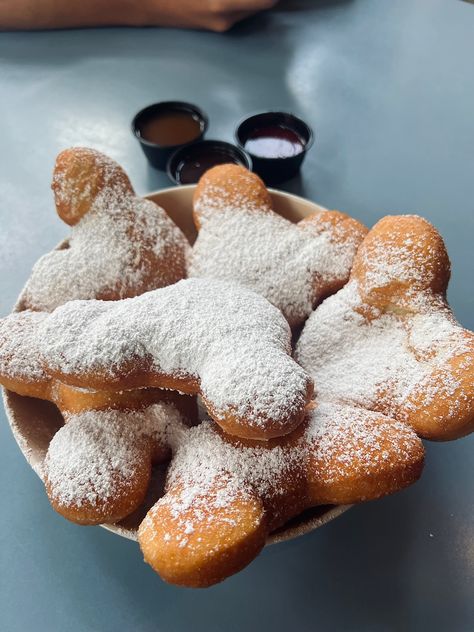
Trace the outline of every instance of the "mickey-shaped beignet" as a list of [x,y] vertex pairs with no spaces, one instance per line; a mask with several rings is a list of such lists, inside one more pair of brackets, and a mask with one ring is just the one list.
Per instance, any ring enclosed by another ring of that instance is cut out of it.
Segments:
[[320,305],[307,321],[296,348],[296,358],[315,380],[317,398],[349,403],[371,410],[376,410],[411,425],[420,436],[435,440],[455,439],[474,430],[474,334],[462,328],[455,320],[446,302],[446,290],[449,278],[449,260],[441,237],[430,223],[418,216],[388,216],[376,224],[362,244],[355,259],[350,281],[343,289]]
[[262,181],[254,174],[239,166],[227,164],[212,168],[201,177],[194,196],[194,218],[199,234],[193,247],[188,268],[189,276],[214,278],[237,281],[261,294],[282,311],[292,327],[301,324],[317,304],[326,296],[338,290],[348,279],[354,255],[367,230],[361,223],[338,211],[325,211],[308,216],[297,224],[293,224],[273,211],[270,196]]
[[[93,301],[70,301],[50,314],[33,316],[31,312],[13,314],[0,321],[0,381],[11,389],[17,370],[17,359],[11,348],[29,346],[33,337],[41,369],[53,382],[100,391],[117,391],[148,387],[169,388],[192,394],[200,393],[211,416],[229,433],[248,438],[268,439],[289,433],[301,423],[313,390],[312,380],[291,357],[291,331],[281,312],[256,293],[236,284],[208,279],[189,279],[133,298],[115,302]],[[28,367],[27,376],[18,381],[22,383],[28,380]],[[31,382],[40,379],[32,375]]]
[[66,423],[54,436],[49,446],[43,468],[43,477],[50,502],[55,510],[68,519],[80,524],[96,524],[118,521],[136,510],[144,500],[150,481],[152,463],[157,463],[170,457],[170,448],[179,442],[179,437],[188,427],[178,410],[173,404],[161,402],[139,411],[108,410],[83,412],[79,414],[65,416]]
[[127,175],[117,163],[99,152],[91,149],[75,147],[64,151],[57,158],[52,184],[58,215],[72,227],[70,237],[61,247],[41,257],[35,265],[21,298],[23,307],[41,311],[51,311],[56,307],[72,299],[93,299],[114,300],[138,295],[146,291],[171,284],[185,277],[185,262],[189,246],[186,238],[161,207],[148,200],[136,197]]
[[398,490],[416,481],[422,470],[424,455],[422,443],[409,427],[379,414],[340,404],[320,403],[308,416],[307,421],[291,435],[262,444],[234,439],[220,432],[212,421],[204,422],[186,433],[172,460],[167,479],[165,494],[149,512],[139,528],[139,540],[145,559],[165,580],[179,585],[202,587],[216,583],[246,566],[264,546],[269,533],[306,508],[321,504],[353,503],[376,498]]

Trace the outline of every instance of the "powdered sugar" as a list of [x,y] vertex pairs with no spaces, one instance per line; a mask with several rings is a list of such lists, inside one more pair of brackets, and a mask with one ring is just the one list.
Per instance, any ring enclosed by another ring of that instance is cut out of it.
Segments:
[[67,217],[68,223],[76,223],[84,212],[91,204],[97,208],[116,205],[120,200],[133,195],[133,188],[127,176],[120,166],[108,156],[94,149],[85,147],[74,147],[59,154],[53,175],[52,188],[54,192],[55,200]]
[[282,314],[262,297],[238,285],[209,279],[188,279],[171,286],[118,302],[86,301],[69,302],[44,319],[37,330],[36,339],[44,367],[66,380],[73,375],[78,386],[85,386],[77,378],[83,375],[86,382],[96,372],[113,382],[124,377],[136,368],[140,376],[145,371],[169,374],[177,378],[200,381],[201,391],[218,416],[231,412],[251,426],[264,428],[269,419],[283,425],[290,416],[304,410],[310,381],[306,373],[290,356],[290,330]]
[[211,183],[208,173],[201,179],[199,193],[194,200],[194,208],[199,217],[202,226],[214,219],[216,212],[220,213],[225,209],[236,212],[245,211],[258,213],[271,210],[270,197],[263,184],[254,173],[240,167],[236,169],[234,165],[227,165],[219,168],[221,174],[216,182],[215,173]]
[[[428,309],[426,303],[424,312],[406,317],[390,312],[385,313],[373,309],[369,319],[360,311],[363,303],[359,295],[357,281],[352,281],[335,295],[327,299],[308,319],[297,346],[296,355],[298,360],[314,378],[317,397],[323,400],[334,400],[352,403],[372,410],[383,403],[384,409],[394,415],[419,384],[424,382],[436,367],[443,367],[450,358],[467,351],[466,341],[462,328],[455,323],[450,312],[445,308]],[[450,385],[439,383],[438,387],[452,392],[457,387],[454,378],[449,376]]]
[[[189,245],[185,237],[161,207],[148,200],[137,198],[127,192],[120,181],[113,186],[105,187],[93,202],[92,207],[71,230],[71,236],[61,247],[41,257],[34,266],[22,298],[27,305],[37,310],[50,311],[69,300],[98,298],[115,299],[137,295],[145,291],[173,283],[184,277],[185,258]],[[87,186],[73,188],[73,183],[63,178],[61,187],[56,187],[56,196],[78,203],[89,195]]]
[[405,424],[360,408],[326,401],[320,402],[311,417],[305,440],[313,459],[313,467],[309,476],[326,484],[331,484],[347,477],[376,477],[383,470],[399,468],[404,462],[410,463],[417,452],[422,450],[421,445],[414,431]]
[[38,329],[47,314],[26,311],[12,314],[6,318],[0,320],[0,375],[13,380],[39,382],[47,381],[48,377],[45,372],[38,351]]
[[[412,286],[423,280],[423,275],[426,273],[422,266],[414,266],[412,260],[414,255],[413,248],[413,237],[406,236],[402,243],[397,243],[396,247],[391,246],[382,239],[378,242],[372,243],[372,247],[368,253],[361,254],[365,263],[366,269],[366,284],[373,287],[383,287],[394,281],[404,283]],[[390,265],[387,265],[387,260],[390,255]]]
[[422,287],[428,287],[432,281],[438,282],[449,277],[449,259],[440,235],[428,221],[416,215],[404,215],[400,216],[388,216],[379,221],[371,232],[367,241],[357,254],[364,269],[364,285],[368,288],[384,288],[394,283],[403,285],[406,292],[417,295]]
[[[300,436],[279,444],[247,446],[222,436],[211,421],[206,421],[188,431],[173,457],[167,479],[167,494],[151,512],[149,521],[153,519],[158,509],[164,505],[168,507],[179,528],[172,535],[181,546],[189,546],[188,535],[196,532],[203,533],[208,525],[226,519],[226,509],[232,508],[233,501],[247,497],[257,497],[262,502],[262,510],[272,507],[271,524],[278,525],[280,509],[284,520],[288,498],[300,497],[301,506],[318,503],[321,486],[341,485],[346,480],[362,480],[379,476],[423,457],[422,445],[413,430],[380,414],[341,404],[322,402],[308,414],[306,427]],[[307,491],[313,487],[317,490],[316,495],[307,497]],[[232,511],[229,520],[237,520]]]
[[[271,447],[260,446],[250,447],[237,442],[233,444],[221,436],[212,421],[204,421],[198,426],[191,429],[175,454],[168,473],[167,486],[183,485],[184,490],[180,497],[180,511],[191,505],[195,497],[205,494],[211,489],[222,488],[214,501],[222,506],[250,487],[260,495],[265,496],[271,489],[276,490],[279,486],[284,487],[284,481],[294,472],[301,457],[301,446],[290,448],[284,444]],[[225,485],[217,485],[217,481],[225,482]]]
[[220,211],[208,215],[201,228],[192,252],[188,271],[190,276],[207,277],[237,281],[261,294],[281,310],[292,324],[300,322],[310,314],[315,304],[322,298],[329,284],[336,282],[342,283],[347,279],[360,238],[355,233],[350,237],[338,235],[337,228],[329,227],[317,233],[310,224],[295,225],[273,212],[266,213],[225,207],[225,201],[212,192],[204,199],[199,199],[199,209],[212,203],[221,206]]
[[89,506],[105,505],[119,496],[125,494],[141,471],[149,465],[154,442],[162,446],[177,446],[187,429],[177,410],[172,405],[157,403],[142,411],[89,411],[78,414],[66,416],[66,425],[57,432],[51,441],[44,465],[44,474],[54,500],[62,505]]
[[44,465],[44,472],[54,500],[61,504],[80,507],[85,505],[94,506],[107,503],[126,492],[134,478],[139,474],[141,461],[146,460],[147,448],[132,424],[121,423],[124,413],[113,414],[108,411],[102,412],[84,413],[71,419],[68,424],[58,431],[51,441]]

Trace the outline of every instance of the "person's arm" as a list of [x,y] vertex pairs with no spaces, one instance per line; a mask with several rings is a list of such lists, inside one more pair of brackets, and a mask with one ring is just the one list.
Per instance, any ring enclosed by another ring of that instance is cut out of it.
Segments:
[[199,28],[217,31],[225,31],[242,19],[262,10],[268,9],[275,5],[277,0],[0,0],[0,29],[39,29],[123,25],[124,26],[163,26],[189,28]]

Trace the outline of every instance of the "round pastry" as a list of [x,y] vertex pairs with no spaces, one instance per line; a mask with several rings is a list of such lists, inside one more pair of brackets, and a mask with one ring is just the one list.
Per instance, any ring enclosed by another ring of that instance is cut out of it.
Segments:
[[361,223],[338,211],[326,211],[312,214],[295,225],[272,210],[270,196],[263,183],[257,176],[240,166],[228,164],[215,167],[206,172],[199,182],[194,197],[194,218],[199,234],[193,247],[188,268],[190,277],[208,277],[239,282],[261,294],[282,311],[291,326],[300,325],[323,298],[339,289],[347,281],[355,253],[367,230]]
[[41,257],[35,265],[21,298],[22,307],[42,311],[50,311],[72,299],[93,299],[114,300],[138,295],[146,291],[172,284],[186,276],[185,263],[189,245],[184,235],[162,208],[150,201],[135,196],[128,177],[119,165],[106,156],[92,149],[75,147],[61,152],[57,159],[53,177],[53,188],[58,215],[72,227],[70,236],[60,247]]

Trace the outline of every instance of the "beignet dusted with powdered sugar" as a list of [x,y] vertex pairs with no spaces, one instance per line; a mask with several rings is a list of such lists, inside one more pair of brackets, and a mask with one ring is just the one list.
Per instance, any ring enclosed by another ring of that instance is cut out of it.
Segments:
[[259,554],[271,532],[307,508],[323,504],[348,504],[374,499],[399,490],[416,481],[421,474],[424,458],[423,444],[412,429],[383,415],[333,403],[321,403],[308,413],[305,423],[290,435],[264,443],[235,439],[219,431],[213,422],[205,421],[182,436],[182,440],[175,449],[167,477],[165,494],[148,513],[139,529],[139,540],[145,559],[165,580],[178,585],[201,587],[212,585],[241,570]]
[[343,402],[380,412],[408,424],[422,437],[434,440],[454,439],[472,432],[474,428],[474,334],[457,323],[446,301],[446,291],[450,273],[448,256],[442,238],[433,226],[420,216],[386,216],[374,226],[359,249],[349,283],[335,295],[327,299],[308,319],[296,347],[296,358],[315,379],[317,400]]
[[0,382],[8,382],[10,388],[17,389],[31,376],[18,373],[18,359],[11,348],[24,346],[24,337],[35,345],[40,369],[52,380],[69,386],[102,391],[117,391],[148,387],[169,388],[191,394],[200,394],[211,417],[228,432],[242,437],[266,440],[289,433],[302,422],[313,391],[313,381],[291,357],[291,331],[281,312],[258,294],[237,284],[209,279],[187,279],[173,285],[120,301],[71,301],[42,317],[26,311],[8,316],[0,321]]
[[52,183],[58,216],[71,226],[71,234],[61,247],[41,257],[34,266],[22,296],[23,307],[41,311],[50,311],[70,300],[79,299],[115,300],[139,295],[146,291],[172,284],[186,276],[185,262],[189,245],[184,235],[162,208],[151,201],[135,196],[131,183],[122,168],[110,158],[92,149],[75,147],[61,152],[57,158]]
[[258,176],[237,165],[228,164],[209,169],[200,180],[194,196],[194,217],[199,233],[191,253],[188,268],[190,277],[207,277],[239,282],[259,293],[281,310],[292,327],[301,325],[318,303],[325,297],[341,288],[348,278],[356,251],[367,231],[362,224],[340,211],[325,211],[313,214],[294,224],[273,211],[270,195]]

